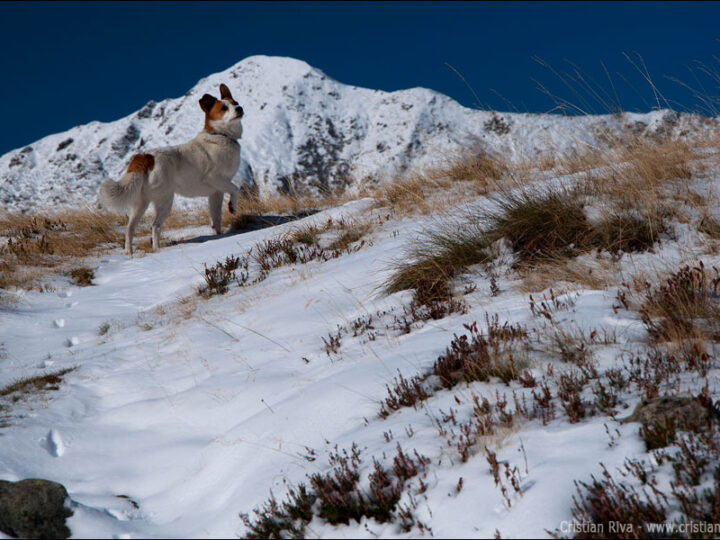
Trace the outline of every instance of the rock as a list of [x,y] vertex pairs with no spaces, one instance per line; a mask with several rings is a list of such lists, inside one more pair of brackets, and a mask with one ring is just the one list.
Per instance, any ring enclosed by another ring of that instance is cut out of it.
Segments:
[[703,406],[697,398],[678,396],[659,396],[638,404],[632,414],[622,422],[639,422],[647,426],[662,426],[671,424],[677,429],[683,431],[697,431],[707,424],[711,413],[707,407]]
[[25,479],[17,482],[0,481],[0,531],[11,536],[26,538],[55,538],[64,539],[69,537],[71,533],[65,523],[65,518],[69,517],[74,513],[65,505],[69,498],[66,488],[60,484],[51,481],[40,479]]

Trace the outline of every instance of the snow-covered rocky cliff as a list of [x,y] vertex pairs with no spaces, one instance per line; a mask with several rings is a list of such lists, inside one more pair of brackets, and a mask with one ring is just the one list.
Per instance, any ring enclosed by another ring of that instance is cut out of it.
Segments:
[[[414,164],[427,164],[447,151],[477,143],[515,158],[531,155],[551,145],[554,150],[568,150],[580,143],[601,144],[600,132],[631,122],[643,130],[677,125],[678,115],[662,110],[644,115],[567,117],[559,115],[517,114],[472,110],[435,91],[417,88],[389,93],[341,84],[304,62],[292,58],[251,56],[224,71],[201,80],[182,97],[149,103],[132,115],[109,123],[94,122],[54,134],[0,157],[0,200],[8,211],[96,203],[98,186],[105,178],[119,178],[133,154],[158,147],[183,143],[195,136],[203,124],[203,115],[197,100],[205,93],[217,94],[220,82],[226,83],[245,110],[244,133],[241,143],[243,160],[235,183],[254,183],[262,193],[306,186],[314,190],[357,187],[369,182],[393,180]],[[202,201],[177,198],[179,206],[196,204]]]

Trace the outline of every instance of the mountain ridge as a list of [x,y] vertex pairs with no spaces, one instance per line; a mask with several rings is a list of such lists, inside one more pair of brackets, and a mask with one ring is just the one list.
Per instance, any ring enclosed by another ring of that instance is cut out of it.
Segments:
[[[219,84],[225,81],[245,110],[244,134],[241,140],[241,165],[234,182],[254,185],[261,193],[303,191],[322,192],[351,189],[401,176],[411,167],[431,164],[437,157],[475,144],[515,159],[532,156],[550,147],[557,151],[572,151],[580,145],[602,146],[602,132],[616,130],[631,121],[641,132],[667,127],[675,128],[690,116],[666,111],[636,114],[572,117],[548,114],[502,113],[469,109],[437,91],[421,88],[386,92],[342,84],[301,60],[283,57],[251,56],[220,72],[205,77],[181,97],[149,102],[136,112],[112,122],[95,121],[50,135],[0,157],[0,197],[7,210],[29,211],[40,207],[96,205],[98,185],[107,178],[119,179],[133,154],[164,146],[180,144],[193,138],[202,128],[202,112],[196,102],[203,93],[217,94]],[[184,207],[200,204],[200,200],[176,198],[176,205]]]

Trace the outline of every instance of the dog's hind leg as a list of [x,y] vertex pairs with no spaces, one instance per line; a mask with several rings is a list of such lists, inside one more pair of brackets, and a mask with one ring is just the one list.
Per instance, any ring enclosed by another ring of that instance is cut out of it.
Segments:
[[130,209],[128,223],[126,228],[125,243],[125,255],[132,255],[133,252],[132,244],[134,232],[140,220],[144,214],[150,202],[143,197],[139,197],[132,205]]
[[153,203],[156,214],[152,224],[152,246],[153,250],[158,250],[160,246],[160,238],[162,226],[171,213],[173,202],[173,194],[159,201],[154,201]]
[[222,230],[222,204],[224,192],[218,191],[208,197],[208,201],[209,213],[212,227],[217,234],[221,234]]

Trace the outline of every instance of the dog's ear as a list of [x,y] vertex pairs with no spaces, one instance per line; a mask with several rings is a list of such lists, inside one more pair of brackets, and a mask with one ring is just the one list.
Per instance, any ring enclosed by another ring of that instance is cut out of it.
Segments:
[[214,97],[208,94],[204,94],[202,98],[199,101],[200,106],[203,111],[207,113],[211,110],[214,105],[218,100]]
[[220,91],[221,99],[228,99],[233,100],[232,96],[229,89],[225,84],[221,84],[220,87]]

